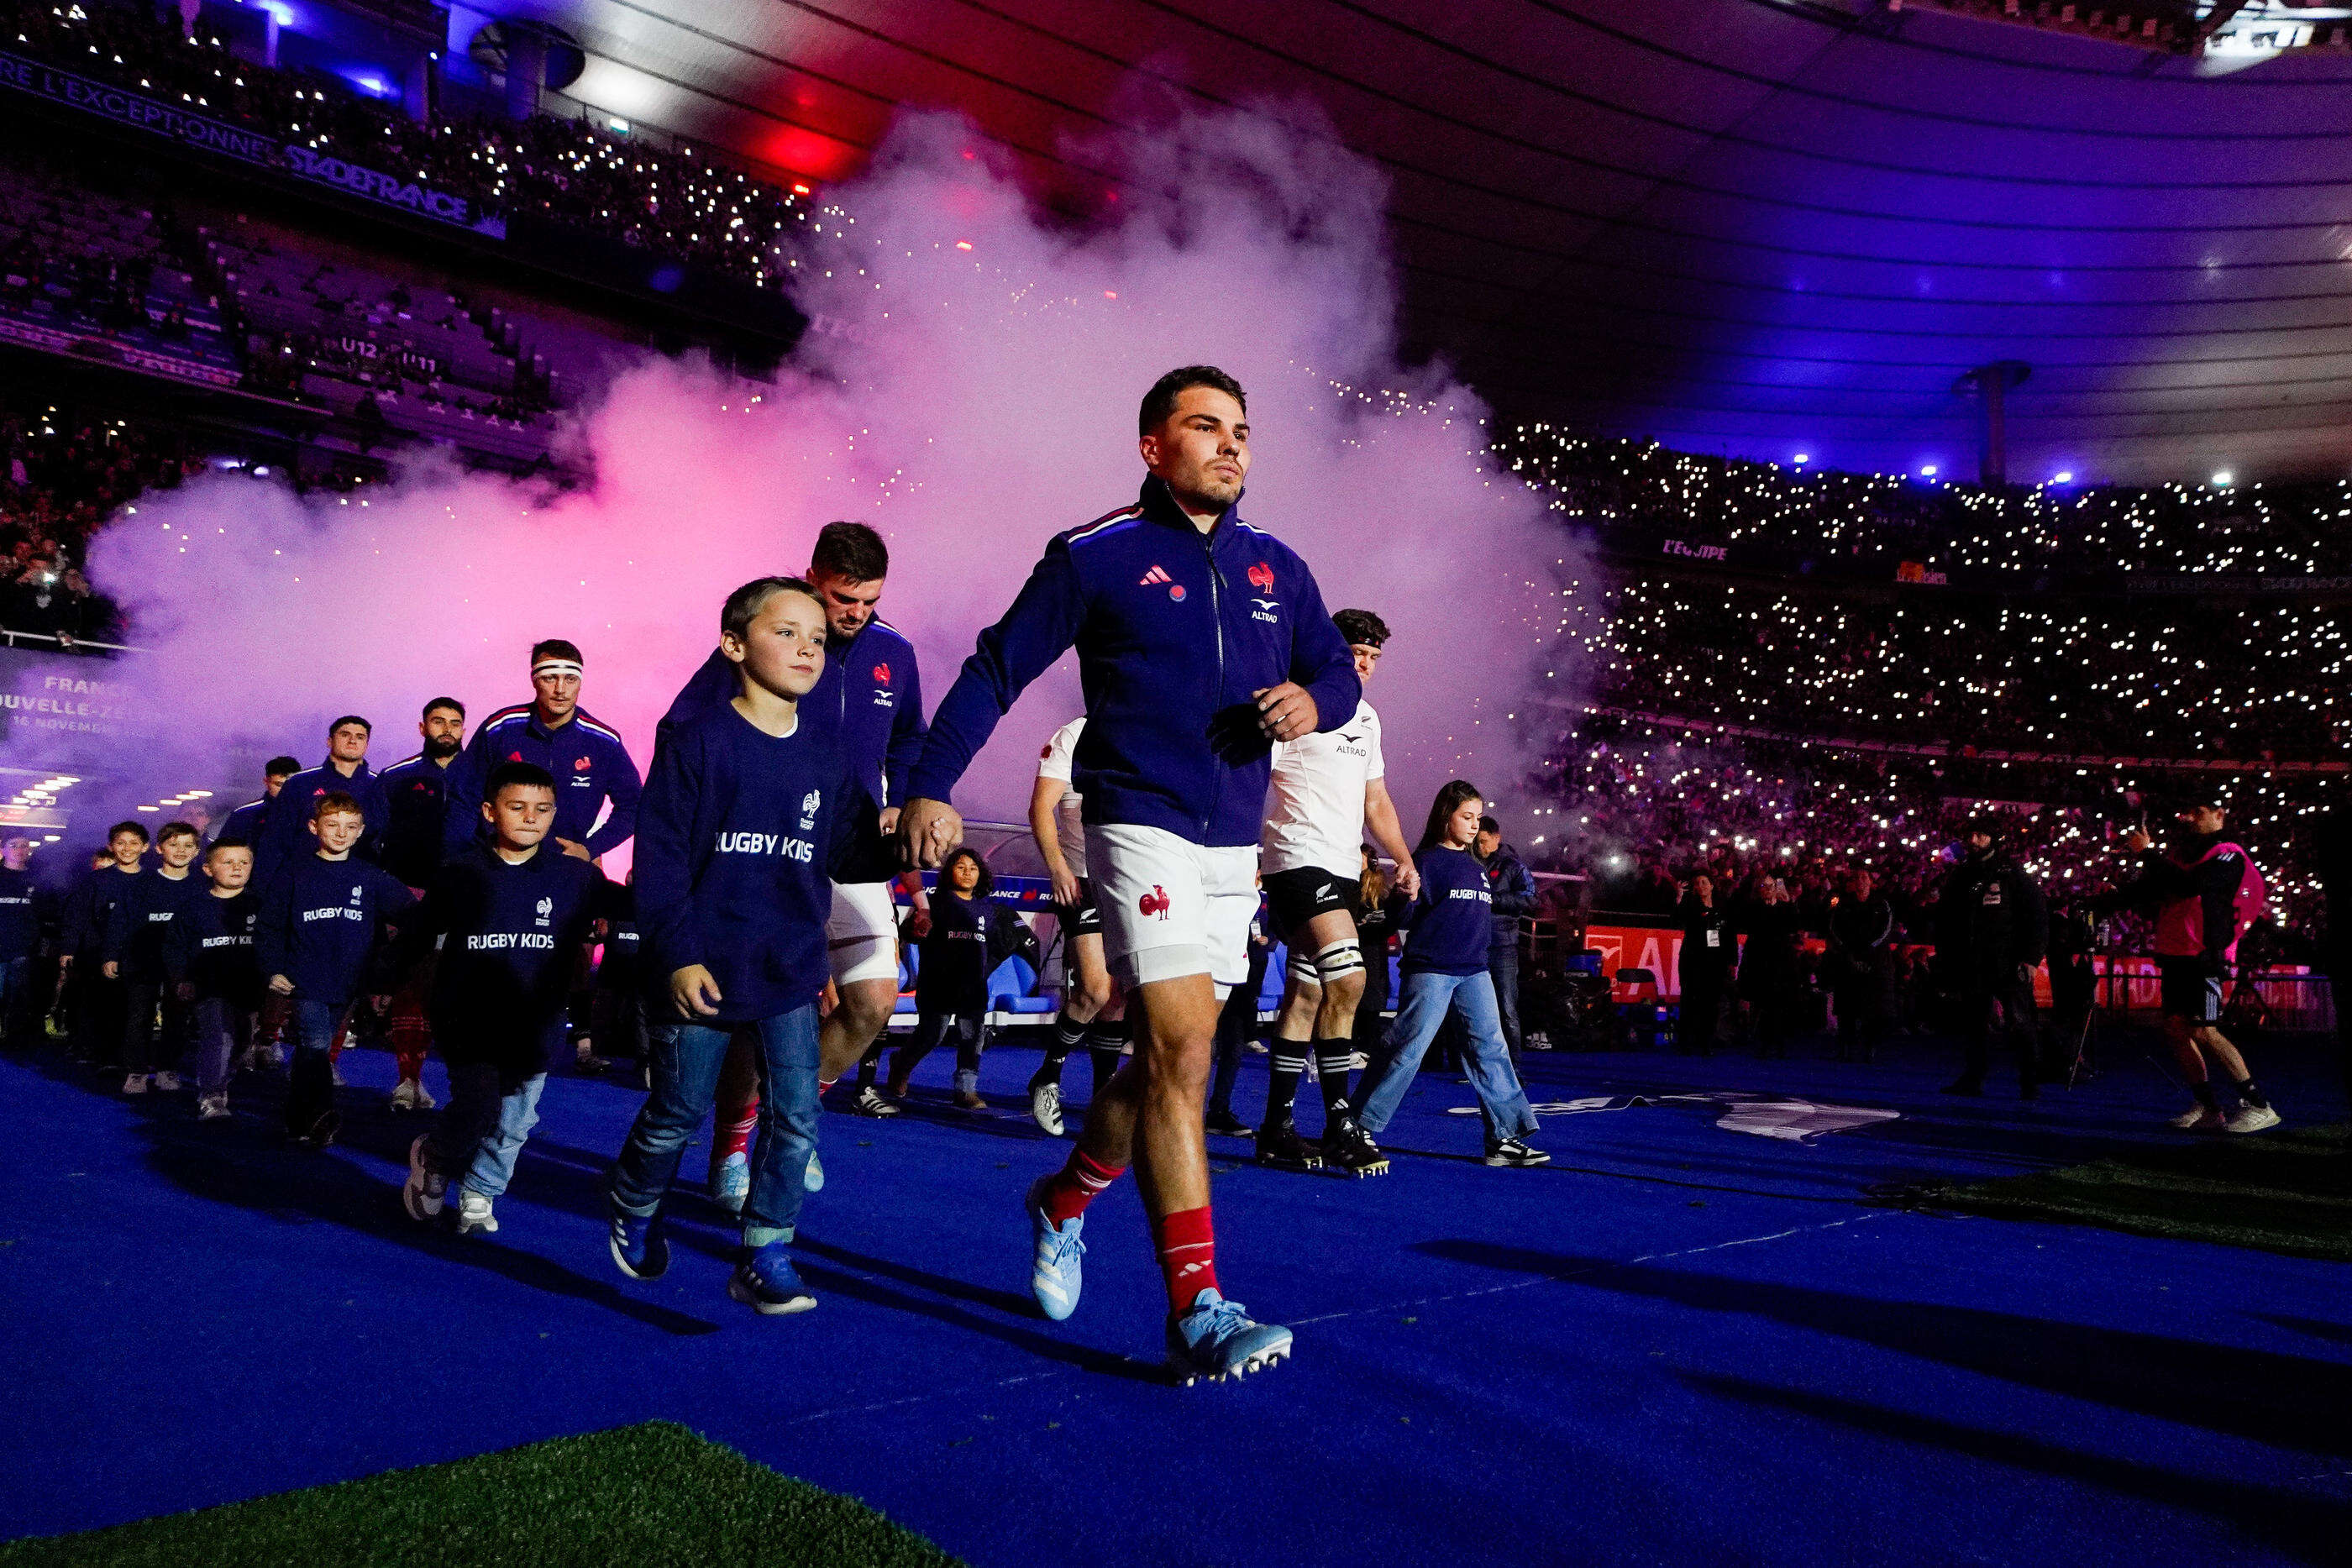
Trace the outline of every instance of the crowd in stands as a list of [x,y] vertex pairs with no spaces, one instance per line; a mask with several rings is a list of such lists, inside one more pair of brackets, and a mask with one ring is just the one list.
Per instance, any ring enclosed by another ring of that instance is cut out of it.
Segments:
[[175,429],[131,420],[68,416],[58,405],[21,395],[0,402],[0,629],[19,637],[51,638],[68,646],[84,641],[112,642],[118,630],[113,604],[92,591],[79,566],[89,537],[120,505],[152,488],[170,488],[203,465]]
[[1906,561],[1934,570],[2000,571],[2025,577],[2198,574],[2277,576],[2352,574],[2352,480],[2274,485],[2083,487],[2055,483],[1994,490],[1893,475],[1852,473],[1683,453],[1648,441],[1586,438],[1550,424],[1529,423],[1503,431],[1497,455],[1524,481],[1549,493],[1556,511],[1605,538],[1619,530],[1727,547],[1745,545],[1883,569],[1891,579]]
[[247,125],[471,201],[491,215],[525,212],[710,267],[765,286],[788,265],[779,246],[809,216],[808,191],[764,182],[690,153],[657,152],[585,121],[541,117],[524,122],[460,115],[427,126],[329,75],[272,68],[239,57],[201,25],[191,37],[142,7],[43,4],[38,0],[0,0],[0,21],[16,48],[93,78],[184,102],[219,120]]
[[1585,675],[1607,703],[1676,717],[1762,725],[1824,737],[1904,740],[1929,736],[1950,746],[2058,753],[2263,760],[2340,756],[2346,737],[2347,642],[2340,614],[2333,606],[2268,601],[2232,609],[2186,598],[1997,598],[1952,592],[1897,602],[1795,580],[1762,584],[1698,571],[1622,577],[1572,600],[1570,632],[1585,653]]
[[237,348],[216,294],[169,215],[47,176],[31,156],[19,156],[0,175],[0,339],[37,348],[78,351],[78,340],[95,332],[115,345],[115,357],[193,379],[227,384],[236,379]]
[[1593,880],[1593,902],[1605,908],[1655,912],[1673,907],[1675,885],[1704,870],[1727,890],[1748,885],[1761,873],[1786,878],[1801,908],[1821,909],[1843,868],[1866,864],[1899,905],[1941,879],[1967,821],[1990,808],[2009,821],[2008,846],[2058,903],[2111,889],[2126,872],[2120,836],[2144,820],[2159,836],[2176,812],[2193,801],[2216,798],[2229,809],[2232,833],[2264,869],[2281,928],[2309,936],[2322,912],[2308,831],[2336,784],[2244,774],[2186,782],[2180,775],[2084,776],[2074,768],[1958,766],[1786,742],[1672,735],[1643,724],[1602,720],[1564,738],[1547,769],[1546,804],[1537,809],[1535,834],[1520,847],[1538,869],[1583,873]]

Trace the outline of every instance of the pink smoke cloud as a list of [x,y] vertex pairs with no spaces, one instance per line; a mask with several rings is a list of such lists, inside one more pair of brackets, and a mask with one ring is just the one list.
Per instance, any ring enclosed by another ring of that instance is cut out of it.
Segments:
[[[414,750],[411,726],[426,698],[453,694],[477,716],[528,695],[526,649],[537,637],[572,637],[588,661],[583,704],[625,736],[642,767],[667,699],[714,643],[720,600],[748,577],[804,566],[815,528],[833,517],[865,518],[885,533],[895,559],[881,612],[918,644],[928,706],[942,695],[981,627],[1004,609],[1049,536],[1129,502],[1141,477],[1132,421],[1142,391],[1168,367],[1220,363],[1250,389],[1255,464],[1243,512],[1302,551],[1331,605],[1373,608],[1397,633],[1370,694],[1387,723],[1392,791],[1410,823],[1445,778],[1470,776],[1507,806],[1525,765],[1515,722],[1529,677],[1552,635],[1554,572],[1567,543],[1539,501],[1485,454],[1484,404],[1441,369],[1396,363],[1393,291],[1378,172],[1294,112],[1192,118],[1117,152],[1135,174],[1115,219],[1080,233],[1039,214],[1011,179],[962,154],[969,133],[948,116],[908,118],[864,181],[838,192],[791,273],[814,327],[774,384],[733,382],[694,363],[647,360],[622,372],[567,433],[566,447],[593,484],[561,493],[424,458],[365,498],[295,495],[226,474],[144,501],[100,537],[96,576],[127,605],[147,689],[170,694],[152,748],[138,758],[64,757],[51,737],[37,765],[173,768],[169,783],[220,779],[226,753],[319,755],[328,719],[355,710],[377,723],[379,764]],[[1037,747],[1079,700],[1070,660],[1018,704],[959,796],[967,815],[1021,821]]]

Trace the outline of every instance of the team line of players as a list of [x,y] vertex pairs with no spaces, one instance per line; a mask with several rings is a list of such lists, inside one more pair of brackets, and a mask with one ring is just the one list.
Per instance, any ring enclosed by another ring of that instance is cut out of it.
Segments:
[[[899,981],[891,884],[913,867],[942,869],[919,920],[975,951],[921,1006],[915,1054],[953,1036],[968,1093],[987,946],[986,866],[963,847],[953,788],[1022,689],[1075,648],[1087,711],[1045,747],[1034,807],[1073,973],[1030,1103],[1040,1125],[1059,1132],[1061,1063],[1081,1042],[1095,1049],[1098,1085],[1067,1161],[1028,1188],[1032,1292],[1047,1318],[1066,1319],[1080,1301],[1086,1206],[1133,1166],[1168,1288],[1167,1358],[1181,1381],[1244,1375],[1287,1356],[1293,1336],[1223,1295],[1217,1270],[1202,1115],[1213,1034],[1224,995],[1242,981],[1260,889],[1291,954],[1259,1154],[1268,1165],[1370,1176],[1388,1168],[1376,1143],[1448,1013],[1463,1018],[1490,1166],[1536,1166],[1535,1118],[1508,1057],[1487,972],[1492,894],[1472,850],[1484,806],[1464,780],[1438,792],[1418,847],[1408,844],[1385,786],[1378,715],[1362,696],[1389,632],[1369,611],[1328,612],[1306,562],[1236,511],[1251,455],[1244,393],[1224,371],[1195,365],[1162,376],[1141,402],[1137,446],[1148,473],[1136,503],[1057,536],[925,727],[913,646],[874,614],[888,569],[881,538],[859,523],[824,528],[807,577],[757,579],[728,597],[716,649],[669,708],[642,787],[618,736],[579,708],[582,655],[560,641],[532,650],[533,702],[491,716],[461,749],[462,710],[444,698],[425,711],[424,752],[376,777],[366,770],[364,721],[338,721],[329,759],[227,825],[194,879],[194,835],[165,831],[159,870],[137,872],[104,919],[108,977],[190,1009],[203,1106],[219,1104],[229,1062],[274,998],[293,1049],[288,1129],[316,1146],[335,1136],[331,1050],[356,996],[392,985],[403,1103],[429,1107],[416,1071],[426,1030],[448,1066],[450,1103],[413,1148],[403,1198],[413,1217],[486,1229],[530,1131],[593,925],[639,946],[651,1086],[609,1178],[609,1254],[625,1275],[651,1281],[668,1267],[661,1212],[688,1145],[717,1113],[744,1248],[729,1294],[767,1315],[814,1306],[791,1254],[803,1198],[823,1183],[815,1153],[822,1092],[865,1060],[863,1107]],[[1398,1012],[1352,1095],[1349,1073],[1365,961],[1351,911],[1367,836],[1395,862],[1407,935]],[[1301,1138],[1289,1105],[1311,1060],[1326,1101],[1322,1136]],[[635,833],[633,885],[608,883],[593,858]]]

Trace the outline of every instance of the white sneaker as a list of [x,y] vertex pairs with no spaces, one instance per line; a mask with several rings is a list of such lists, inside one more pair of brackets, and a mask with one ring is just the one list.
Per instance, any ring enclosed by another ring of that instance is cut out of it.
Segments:
[[2199,1133],[2214,1133],[2227,1130],[2229,1121],[2219,1110],[2209,1110],[2200,1106],[2190,1112],[2171,1119],[2171,1125],[2183,1130]]
[[402,1080],[389,1096],[388,1108],[396,1112],[407,1112],[418,1109],[417,1093],[420,1085],[411,1080]]
[[152,1087],[158,1092],[177,1092],[182,1086],[182,1081],[176,1071],[161,1071],[152,1074]]
[[226,1118],[231,1115],[226,1092],[200,1097],[198,1103],[198,1116],[200,1120],[210,1120]]
[[459,1187],[458,1192],[458,1209],[456,1227],[458,1234],[494,1233],[499,1228],[495,1217],[491,1199],[467,1188]]
[[340,1064],[331,1061],[331,1079],[333,1086],[339,1088],[347,1086],[346,1081],[340,1069]]
[[2280,1124],[2281,1118],[2273,1107],[2242,1104],[2236,1113],[2226,1121],[2226,1130],[2232,1134],[2249,1134],[2266,1130]]
[[149,1080],[147,1075],[135,1073],[127,1074],[121,1092],[126,1094],[143,1094],[149,1091]]

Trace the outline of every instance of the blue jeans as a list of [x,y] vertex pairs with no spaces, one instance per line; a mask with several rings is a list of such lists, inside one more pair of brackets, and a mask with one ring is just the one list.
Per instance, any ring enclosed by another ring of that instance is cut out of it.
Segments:
[[1536,1132],[1538,1125],[1512,1063],[1503,1037],[1492,978],[1487,973],[1461,976],[1416,971],[1404,976],[1397,1015],[1364,1072],[1360,1125],[1375,1136],[1387,1126],[1418,1071],[1424,1053],[1451,1010],[1458,1009],[1469,1039],[1465,1069],[1480,1103],[1489,1152],[1505,1138]]
[[[817,1089],[819,1063],[817,1013],[814,1003],[748,1026],[759,1038],[760,1127],[752,1159],[751,1186],[742,1216],[744,1243],[753,1248],[793,1238],[804,1193],[807,1166],[815,1147],[820,1111]],[[653,1025],[650,1033],[653,1086],[614,1168],[609,1190],[614,1203],[633,1214],[647,1217],[657,1210],[676,1176],[686,1145],[710,1116],[733,1029],[666,1019]]]
[[487,1198],[496,1198],[504,1193],[512,1179],[520,1151],[538,1119],[536,1108],[546,1081],[545,1072],[530,1075],[499,1098],[496,1128],[479,1139],[461,1185]]

